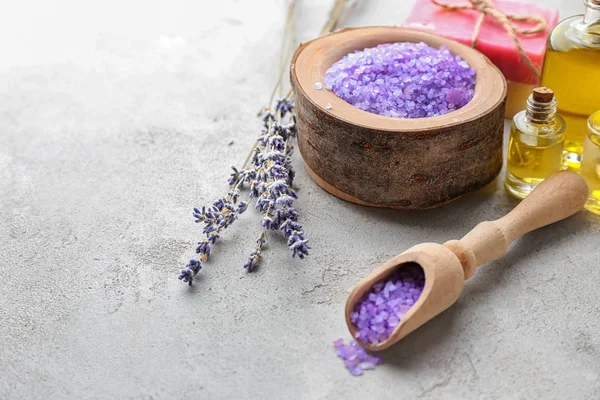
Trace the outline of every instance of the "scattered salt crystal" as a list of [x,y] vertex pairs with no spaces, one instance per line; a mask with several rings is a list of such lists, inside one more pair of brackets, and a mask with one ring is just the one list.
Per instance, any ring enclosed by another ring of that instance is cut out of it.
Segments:
[[441,115],[464,106],[473,98],[476,78],[474,70],[460,56],[455,56],[443,45],[439,50],[424,43],[394,43],[384,44],[351,53],[332,65],[327,71],[325,77],[325,87],[333,92],[339,97],[358,108],[372,113],[399,118],[421,118]]
[[314,84],[314,88],[317,90],[322,90],[323,88],[323,84],[321,82],[317,82]]
[[357,341],[352,340],[346,345],[341,338],[333,342],[336,353],[344,362],[345,366],[352,376],[361,376],[364,370],[374,369],[375,366],[382,363],[382,359],[371,355],[356,342]]
[[370,370],[375,368],[375,364],[371,362],[368,361],[362,362],[357,367],[363,370]]
[[327,103],[325,107],[327,110],[328,110],[332,109],[332,105],[329,103]]

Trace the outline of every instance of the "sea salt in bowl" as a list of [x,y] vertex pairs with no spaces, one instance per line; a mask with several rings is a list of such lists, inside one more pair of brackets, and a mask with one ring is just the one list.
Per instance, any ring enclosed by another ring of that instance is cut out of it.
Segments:
[[[365,205],[403,209],[425,209],[439,206],[487,184],[497,176],[502,166],[503,125],[507,86],[503,75],[485,56],[476,50],[434,34],[396,27],[370,27],[344,30],[311,41],[300,46],[293,57],[290,74],[296,100],[299,148],[311,177],[327,191],[343,199]],[[382,44],[399,42],[425,43],[436,48],[444,46],[467,62],[476,72],[475,90],[470,102],[458,109],[443,115],[426,118],[394,118],[364,111],[348,103],[324,87],[326,70],[349,53]]]
[[476,78],[475,70],[469,66],[467,62],[455,55],[445,46],[438,49],[423,43],[402,42],[390,44],[382,44],[375,47],[353,52],[334,64],[327,70],[325,78],[325,87],[347,102],[362,110],[380,115],[398,118],[423,118],[446,114],[467,104],[473,97]]

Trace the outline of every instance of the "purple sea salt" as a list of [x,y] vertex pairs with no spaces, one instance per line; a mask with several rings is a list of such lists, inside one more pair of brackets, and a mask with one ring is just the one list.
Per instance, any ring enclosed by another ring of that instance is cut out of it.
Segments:
[[344,359],[344,365],[353,376],[358,376],[362,375],[364,370],[373,369],[377,365],[382,363],[382,359],[371,355],[364,350],[356,341],[352,340],[346,345],[341,338],[333,342],[333,345],[339,358]]
[[374,344],[380,343],[389,337],[411,307],[417,302],[424,288],[425,280],[423,269],[417,264],[407,264],[401,268],[390,277],[373,285],[371,292],[367,293],[357,304],[350,316],[352,322],[356,327],[356,338],[364,342]]
[[327,70],[324,82],[326,88],[333,91],[337,96],[360,109],[380,115],[399,118],[421,118],[442,115],[460,108],[467,104],[473,98],[475,83],[475,71],[461,57],[453,55],[446,46],[436,49],[424,43],[401,43],[383,44],[346,55]]

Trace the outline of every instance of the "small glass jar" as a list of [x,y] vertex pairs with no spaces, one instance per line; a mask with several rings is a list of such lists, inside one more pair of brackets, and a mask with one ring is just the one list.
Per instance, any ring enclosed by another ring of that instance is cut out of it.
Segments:
[[541,87],[534,89],[527,102],[527,108],[516,115],[513,120],[508,148],[507,166],[505,182],[505,186],[509,193],[522,200],[533,191],[537,185],[554,173],[561,170],[563,153],[565,122],[561,116],[557,114],[557,100],[552,89]]
[[597,214],[600,214],[600,110],[591,115],[588,120],[588,129],[583,148],[583,154],[580,173],[585,179],[589,188],[589,198],[585,208]]
[[569,170],[579,171],[582,154],[582,150],[586,134],[586,123],[589,116],[600,108],[600,81],[597,77],[600,63],[600,0],[583,0],[586,7],[585,15],[578,15],[570,17],[560,22],[553,30],[549,37],[542,75],[541,84],[552,88],[560,102],[558,111],[566,121],[564,161]]

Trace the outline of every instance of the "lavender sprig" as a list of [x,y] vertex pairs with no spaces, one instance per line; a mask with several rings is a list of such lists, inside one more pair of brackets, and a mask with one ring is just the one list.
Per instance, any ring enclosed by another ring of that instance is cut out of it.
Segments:
[[[250,197],[258,197],[255,207],[263,213],[261,224],[266,230],[281,230],[294,257],[304,258],[308,253],[309,247],[305,238],[303,228],[298,222],[298,214],[293,207],[293,202],[298,196],[292,188],[293,179],[295,174],[291,160],[293,148],[289,143],[290,139],[296,136],[296,119],[293,113],[293,103],[286,99],[278,100],[275,112],[267,111],[263,117],[266,129],[260,139],[255,153],[251,161],[257,171],[263,171],[265,178],[255,185],[257,191],[251,191]],[[287,124],[282,124],[282,117],[289,113],[292,120]]]

